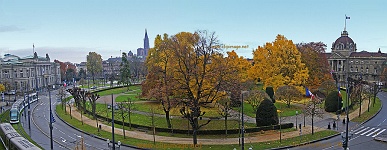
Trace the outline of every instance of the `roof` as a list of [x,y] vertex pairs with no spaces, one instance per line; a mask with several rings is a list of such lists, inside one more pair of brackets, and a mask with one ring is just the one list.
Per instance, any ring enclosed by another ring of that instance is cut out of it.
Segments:
[[348,32],[347,31],[343,31],[341,35],[341,37],[340,37],[335,41],[334,45],[341,43],[345,44],[349,43],[347,44],[351,43],[354,43],[352,39],[348,36]]
[[374,52],[360,51],[362,52],[352,52],[350,56],[351,57],[387,57],[387,54],[386,53]]

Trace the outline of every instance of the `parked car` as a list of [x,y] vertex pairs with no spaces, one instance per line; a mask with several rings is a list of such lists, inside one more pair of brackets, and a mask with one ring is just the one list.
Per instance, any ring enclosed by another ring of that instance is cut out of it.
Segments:
[[9,90],[11,91],[7,91],[5,94],[11,95],[15,95],[16,91],[14,90]]

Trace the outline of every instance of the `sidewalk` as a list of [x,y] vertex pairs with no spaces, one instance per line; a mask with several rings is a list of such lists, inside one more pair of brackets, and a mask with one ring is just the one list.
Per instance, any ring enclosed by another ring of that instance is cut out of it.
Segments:
[[[245,142],[248,143],[265,142],[270,141],[279,140],[279,131],[265,131],[265,134],[258,133],[249,133],[249,137],[245,137]],[[332,114],[325,114],[322,118],[314,117],[314,131],[316,132],[324,130],[328,130],[328,123],[331,123],[331,127],[333,131],[332,125],[333,121],[337,121],[337,116]],[[235,138],[203,139],[198,139],[198,144],[209,145],[237,144],[239,143],[239,138]],[[192,144],[192,138],[169,137],[165,136],[160,136],[156,135],[155,138],[157,142],[173,143],[178,144]],[[153,135],[138,131],[125,131],[125,135],[132,138],[135,138],[144,140],[153,141]],[[297,116],[283,117],[281,121],[285,123],[291,122],[295,124],[296,119],[297,117],[298,124],[303,124],[304,118],[302,114]],[[306,127],[302,126],[303,135],[311,133],[311,117],[305,117],[305,121]],[[299,136],[299,130],[290,132],[282,133],[282,139],[290,138]],[[89,118],[83,116],[83,122],[91,126],[97,127],[96,121]],[[81,116],[74,106],[71,110],[72,117],[78,120],[81,120]],[[99,125],[101,125],[101,129],[108,132],[111,132],[111,126],[99,122]],[[342,124],[341,120],[338,122],[336,122],[338,128],[336,128],[339,132],[345,130],[345,124]],[[349,118],[352,119],[358,116],[359,110],[358,109],[349,114]],[[115,127],[115,134],[123,135],[123,130]],[[366,111],[368,103],[364,102],[362,105],[362,113]],[[356,127],[359,124],[350,122],[349,126],[352,128]],[[255,121],[255,119],[247,116],[248,118],[247,120]],[[345,118],[345,115],[341,115],[340,118],[341,119]],[[70,109],[66,109],[68,113]]]

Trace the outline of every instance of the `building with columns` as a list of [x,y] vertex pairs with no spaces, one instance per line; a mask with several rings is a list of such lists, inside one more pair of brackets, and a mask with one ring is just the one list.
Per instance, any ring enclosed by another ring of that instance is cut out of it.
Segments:
[[325,53],[332,73],[337,76],[339,86],[345,87],[345,82],[348,77],[355,79],[361,78],[365,81],[372,82],[370,83],[376,82],[380,83],[380,76],[383,70],[383,64],[386,64],[387,60],[387,54],[383,53],[379,50],[378,52],[371,52],[363,51],[357,52],[356,44],[348,35],[348,33],[345,29],[341,34],[341,35],[336,41],[332,43],[332,53]]
[[50,62],[49,54],[46,54],[46,57],[39,57],[35,51],[34,56],[20,57],[15,55],[5,54],[3,58],[1,58],[0,65],[0,82],[6,86],[10,86],[10,89],[5,90],[16,90],[17,93],[23,90],[27,90],[32,91],[36,89],[36,88],[41,89],[47,85],[55,85],[61,83],[60,66],[58,63]]

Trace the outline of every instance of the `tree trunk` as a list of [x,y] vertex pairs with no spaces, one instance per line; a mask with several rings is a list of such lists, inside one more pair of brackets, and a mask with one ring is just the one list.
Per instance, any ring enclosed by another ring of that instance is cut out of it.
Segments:
[[194,118],[193,120],[194,122],[192,127],[193,131],[193,143],[195,147],[197,144],[197,134],[198,122],[197,118]]
[[128,115],[128,119],[129,127],[131,130],[131,119],[130,115],[131,113],[131,109],[129,107]]
[[171,127],[170,115],[170,111],[165,111],[165,115],[167,123],[168,128],[170,129]]
[[124,139],[126,139],[125,132],[125,127],[124,129],[125,125],[124,126],[125,122],[125,119],[123,111],[122,112],[121,116],[122,114],[122,126]]
[[[227,119],[228,119],[228,115],[227,114],[225,115],[225,133],[227,138],[227,134],[228,134],[227,132],[229,132],[227,131]],[[227,113],[227,112],[226,112]]]
[[92,113],[95,120],[96,118],[96,106],[95,101],[92,105]]

